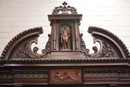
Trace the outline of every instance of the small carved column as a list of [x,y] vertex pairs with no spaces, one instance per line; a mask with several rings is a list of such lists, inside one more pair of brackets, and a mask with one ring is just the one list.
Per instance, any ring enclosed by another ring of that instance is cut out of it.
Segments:
[[56,44],[57,42],[56,37],[57,33],[56,24],[56,20],[52,20],[54,21],[51,21],[52,27],[52,50],[56,50]]
[[[75,35],[76,37],[75,29],[72,29],[72,40],[73,50],[76,50],[76,44]],[[75,28],[74,25],[73,28]]]
[[78,20],[75,20],[75,35],[76,39],[75,37],[76,45],[76,50],[80,50],[80,38],[79,29],[79,25],[78,27],[79,23]]

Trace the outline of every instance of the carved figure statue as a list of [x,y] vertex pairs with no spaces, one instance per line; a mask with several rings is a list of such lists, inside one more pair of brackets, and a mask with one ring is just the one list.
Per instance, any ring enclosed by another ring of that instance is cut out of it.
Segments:
[[63,33],[62,31],[61,37],[62,49],[68,49],[68,42],[69,36],[69,32],[64,26]]

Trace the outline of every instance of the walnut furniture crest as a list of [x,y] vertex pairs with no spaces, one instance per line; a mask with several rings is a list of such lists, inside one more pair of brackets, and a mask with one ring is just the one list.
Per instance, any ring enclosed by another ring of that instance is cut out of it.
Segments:
[[104,29],[96,27],[89,27],[88,32],[93,36],[94,43],[98,42],[100,44],[100,48],[95,46],[91,49],[93,49],[94,53],[89,53],[89,50],[85,44],[84,40],[82,38],[83,34],[80,34],[79,28],[81,19],[82,19],[82,14],[77,14],[76,8],[69,6],[64,1],[63,6],[55,7],[51,15],[47,15],[50,22],[51,28],[51,32],[48,36],[48,40],[46,44],[45,49],[42,50],[42,55],[37,52],[40,48],[36,47],[31,48],[33,43],[37,44],[37,40],[39,35],[43,33],[42,27],[38,27],[27,30],[22,32],[14,37],[6,46],[1,56],[0,63],[0,86],[3,87],[44,87],[42,86],[49,87],[56,87],[54,86],[63,87],[100,87],[126,87],[130,86],[130,56],[129,52],[127,48],[121,40],[116,36],[110,32]]

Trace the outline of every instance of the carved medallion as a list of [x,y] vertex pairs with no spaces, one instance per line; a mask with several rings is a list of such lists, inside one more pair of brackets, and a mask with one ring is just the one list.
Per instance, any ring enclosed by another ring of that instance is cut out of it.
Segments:
[[60,83],[65,83],[68,82],[66,83],[71,82],[77,82],[75,83],[83,81],[82,80],[82,78],[81,69],[53,69],[55,70],[50,70],[50,82],[57,83],[57,82]]

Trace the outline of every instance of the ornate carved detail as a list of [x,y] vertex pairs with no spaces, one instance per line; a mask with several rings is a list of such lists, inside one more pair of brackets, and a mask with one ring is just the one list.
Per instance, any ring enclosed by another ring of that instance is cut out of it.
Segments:
[[51,70],[50,73],[50,81],[53,82],[58,82],[62,83],[67,82],[81,82],[82,80],[81,70],[79,69],[54,69],[56,70]]
[[44,49],[42,50],[42,54],[37,54],[37,52],[39,48],[35,47],[34,47],[32,52],[31,47],[31,46],[33,39],[29,39],[29,40],[24,41],[26,42],[22,42],[22,44],[20,44],[18,48],[14,50],[18,50],[16,51],[15,52],[12,57],[9,58],[46,58],[47,57],[47,53],[48,51]]
[[46,50],[51,51],[51,47],[52,43],[51,44],[52,38],[50,34],[48,34],[48,38],[49,38],[46,44],[45,48]]
[[80,34],[80,45],[81,51],[85,52],[86,50],[86,46],[84,41],[82,37],[83,37],[83,34]]
[[96,81],[98,83],[99,81],[99,83],[103,81],[105,83],[110,83],[119,82],[123,82],[127,83],[128,82],[129,84],[130,78],[130,72],[128,68],[126,70],[124,69],[121,70],[118,68],[115,69],[111,67],[103,68],[103,67],[99,69],[97,68],[93,69],[95,68],[91,69],[93,68],[89,69],[85,69],[84,72],[84,77],[83,75],[84,82],[90,83],[89,82],[91,83]]
[[[118,70],[116,70],[110,69],[112,70],[108,69],[110,70],[104,69],[100,69],[102,68],[98,69],[87,69],[84,71],[84,75],[83,78],[84,76],[84,81],[86,81],[86,82],[91,80],[92,82],[97,80],[97,82],[102,82],[102,80],[105,82],[110,82],[118,79]],[[106,78],[107,78],[107,79],[106,80]]]
[[83,37],[83,34],[80,34],[80,46],[81,52],[83,52],[87,58],[89,56],[90,58],[89,49],[86,49],[86,46],[84,41],[82,37]]
[[54,15],[60,14],[61,11],[61,14],[69,14],[70,11],[72,15],[73,14],[77,14],[76,9],[76,8],[69,6],[68,7],[66,2],[62,3],[63,6],[55,7],[55,9],[54,9],[52,14],[56,14]]
[[[12,58],[30,58],[34,57],[31,53],[29,49],[29,46],[27,42],[26,42],[24,43],[23,43],[21,47],[17,49],[17,50],[13,56]],[[33,49],[34,53],[37,53],[38,48],[34,47],[36,48]]]
[[33,80],[37,79],[41,79],[45,81],[49,80],[48,79],[48,71],[0,71],[0,83],[2,79],[3,80],[8,80],[6,81],[15,79],[18,80],[16,79],[20,80],[25,79],[25,80],[30,79],[35,79]]
[[13,79],[13,74],[9,72],[0,72],[0,80],[4,80],[4,79],[8,80]]
[[41,72],[34,71],[36,72],[32,71],[18,71],[14,73],[14,79],[20,79],[18,80],[23,79],[46,79],[47,82],[48,77],[48,73],[46,72],[39,71]]
[[[107,57],[105,56],[109,57],[113,57],[114,55],[114,57],[118,55],[118,57],[127,58],[128,58],[129,53],[127,48],[121,40],[116,36],[110,32],[106,30],[100,28],[94,27],[89,27],[88,32],[91,33],[94,38],[95,41],[94,40],[94,44],[96,42],[102,41],[103,44],[100,45],[103,45],[101,50],[102,50],[103,53],[101,54],[102,53],[98,54],[103,56],[105,52],[106,53],[108,53],[104,56]],[[117,53],[117,55],[114,54]],[[98,38],[99,40],[96,39]],[[116,50],[115,52],[113,51]]]
[[[96,79],[97,78],[115,78],[113,77],[117,78],[118,77],[118,73],[87,73],[89,74],[84,74],[84,76],[87,80],[88,79],[92,78],[90,79],[95,78]],[[109,80],[110,80],[111,79],[109,79]]]
[[118,57],[117,53],[116,52],[113,48],[112,46],[107,43],[102,41],[101,43],[100,41],[101,46],[99,51],[98,52],[98,48],[94,46],[93,48],[94,52],[94,54],[91,54],[91,57],[96,57],[94,58],[99,57],[97,58],[102,57]]
[[[96,58],[107,57],[105,58],[110,57],[118,57],[117,53],[116,52],[113,48],[113,47],[108,44],[108,43],[101,41],[100,42],[101,45],[99,46],[101,46],[99,52],[98,49],[96,46],[93,47],[94,53],[92,54],[89,53],[89,49],[85,49],[86,47],[82,45],[81,48],[82,52],[84,52],[84,53],[87,58],[90,57]],[[81,39],[81,41],[82,41],[82,40]],[[99,42],[99,41],[98,40],[98,42]]]
[[21,45],[19,49],[18,47],[18,49],[15,53],[12,58],[31,58],[33,56],[30,55],[28,43],[26,42],[22,44],[22,47]]
[[103,44],[102,48],[104,48],[101,50],[103,51],[98,54],[100,58],[101,57],[117,57],[117,55],[114,49],[107,43],[103,42],[102,44]]
[[9,57],[9,55],[13,49],[16,45],[17,44],[22,40],[25,38],[29,37],[28,36],[41,34],[43,32],[41,27],[36,27],[38,28],[34,28],[24,31],[17,35],[11,40],[10,41],[6,46],[4,50],[3,51],[1,58],[2,59],[8,59]]
[[[75,36],[81,38],[78,40],[79,39],[73,40],[76,39],[72,36],[74,38],[70,38],[72,39],[72,42],[70,41],[68,41],[72,43],[72,45],[73,46],[66,44],[62,47],[66,49],[73,47],[74,51],[76,51],[75,47],[79,47],[80,44],[80,51],[81,51],[78,57],[81,58],[93,58],[91,57],[100,58],[106,57],[105,58],[111,57],[116,58],[116,57],[121,58],[128,58],[129,54],[128,50],[127,49],[121,40],[118,38],[113,34],[105,30],[99,28],[93,27],[89,27],[89,28],[88,32],[91,33],[94,38],[94,43],[99,41],[100,47],[99,51],[98,48],[95,46],[93,47],[94,53],[92,54],[89,53],[89,49],[86,49],[85,43],[84,42],[82,38],[82,34],[79,36]],[[56,39],[57,37],[57,44],[52,44],[52,36],[49,34],[48,36],[49,38],[47,43],[45,49],[42,50],[42,54],[38,54],[37,52],[39,48],[37,47],[31,48],[32,43],[37,43],[37,37],[43,32],[41,26],[40,28],[36,28],[25,31],[19,34],[11,40],[7,46],[6,47],[2,54],[1,58],[6,60],[9,59],[15,59],[19,58],[21,59],[25,59],[34,58],[32,59],[40,58],[52,58],[52,54],[50,57],[48,57],[48,53],[51,53],[52,45],[56,46],[57,48],[58,51],[60,47],[60,45],[59,47],[58,43],[59,45],[58,40],[60,40],[60,36],[55,36]],[[67,12],[71,10],[68,10],[69,5],[68,8],[66,5],[68,4],[65,2],[64,1],[62,9],[60,6],[60,10],[57,11],[55,8],[54,12],[64,11],[63,12],[63,14],[69,13]],[[86,56],[81,56],[82,54],[83,52],[85,55]],[[72,55],[70,55],[70,60],[72,56]],[[75,54],[74,56],[73,56],[76,60]],[[76,29],[77,33],[78,31]],[[57,12],[56,14],[58,14]],[[55,34],[57,34],[56,32]],[[71,33],[73,34],[75,33]],[[66,46],[68,45],[68,47]],[[67,49],[66,51],[68,51]],[[66,57],[65,59],[67,59]],[[58,30],[57,31],[58,33]],[[67,30],[66,31],[67,33]]]
[[33,51],[31,47],[32,43],[36,43],[37,45],[37,38],[39,35],[40,34],[43,32],[41,27],[37,27],[39,28],[35,28],[27,30],[19,34],[12,39],[5,48],[2,54],[1,59],[6,59],[6,60],[10,58],[10,59],[15,58],[46,58],[47,56],[48,51],[49,53],[48,49],[49,50],[48,48],[42,50],[42,54],[37,54],[38,48],[36,47],[33,48]]
[[84,59],[51,59],[37,60],[2,60],[1,59],[0,64],[43,64],[44,67],[44,64],[63,64],[61,63],[66,64],[75,64],[73,65],[78,64],[82,65],[83,63],[83,65],[89,63],[96,65],[94,64],[96,63],[100,65],[102,65],[103,62],[103,64],[106,63],[124,63],[125,66],[126,64],[126,63],[130,62],[130,60],[115,58],[88,58]]
[[[56,86],[55,83],[58,86],[62,86],[58,84],[63,84],[63,86],[76,86],[76,87],[80,86],[84,87],[85,86],[103,86],[101,87],[108,86],[113,86],[117,85],[124,87],[124,85],[129,87],[130,83],[130,55],[127,49],[121,40],[113,34],[103,29],[94,27],[89,27],[88,33],[92,34],[92,35],[94,39],[94,43],[97,42],[100,44],[100,49],[95,46],[93,47],[94,53],[92,54],[89,53],[89,49],[87,49],[85,44],[82,38],[83,34],[79,35],[79,23],[82,18],[82,14],[77,14],[76,9],[73,7],[67,6],[67,2],[63,2],[63,6],[57,7],[54,9],[52,15],[48,15],[49,20],[51,24],[52,29],[51,34],[48,34],[48,41],[47,41],[45,49],[42,50],[42,54],[38,54],[38,52],[36,52],[40,49],[37,47],[31,48],[32,43],[37,44],[37,39],[39,35],[43,32],[41,27],[30,29],[19,34],[12,39],[5,48],[2,54],[0,62],[0,86],[27,86],[31,85],[31,86],[35,85],[48,86]],[[62,46],[60,42],[62,29],[63,25],[69,25],[69,42],[68,46],[62,48]]]
[[100,45],[100,49],[98,50],[99,49],[95,46],[93,47],[94,53],[92,54],[89,53],[89,49],[86,49],[86,47],[82,38],[82,33],[80,37],[81,38],[81,42],[80,44],[82,53],[83,51],[84,53],[87,58],[91,57],[95,58],[110,57],[116,58],[116,57],[120,58],[124,57],[122,58],[127,58],[129,55],[128,49],[126,47],[120,39],[113,34],[106,30],[99,28],[93,27],[89,27],[89,28],[88,32],[91,33],[94,39],[94,43],[98,42]]

